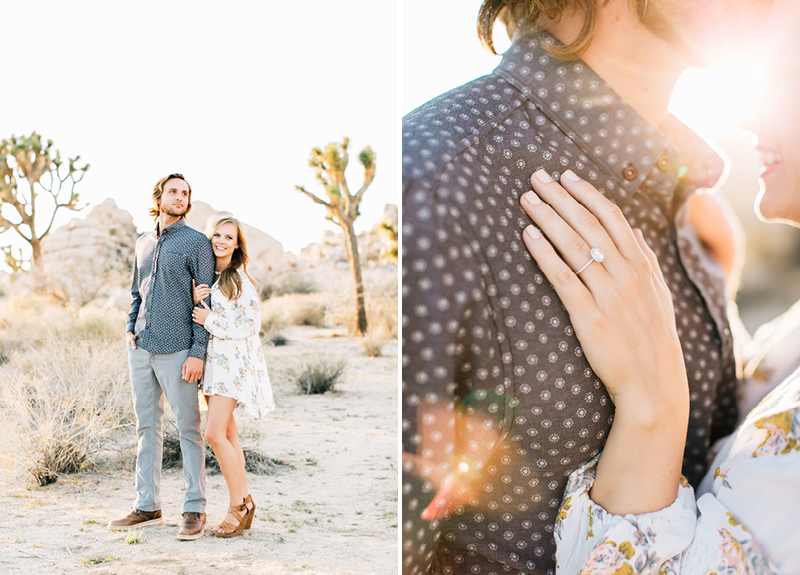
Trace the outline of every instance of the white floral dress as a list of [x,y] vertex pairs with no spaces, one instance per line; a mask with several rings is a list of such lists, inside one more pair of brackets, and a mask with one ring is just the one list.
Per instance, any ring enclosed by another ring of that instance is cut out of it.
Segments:
[[207,316],[204,326],[209,333],[209,338],[202,384],[203,395],[219,395],[236,399],[245,406],[247,412],[257,419],[264,419],[274,408],[271,386],[259,336],[261,323],[258,298],[255,288],[249,278],[239,269],[243,289],[238,300],[228,300],[221,292],[216,281],[211,288],[211,313]]
[[620,516],[610,514],[591,500],[589,492],[594,480],[597,458],[575,471],[570,477],[555,527],[558,575],[627,575],[642,574],[689,575],[800,574],[800,369],[779,386],[754,409],[723,447],[700,485],[696,501],[692,488],[683,480],[674,504],[650,514]]

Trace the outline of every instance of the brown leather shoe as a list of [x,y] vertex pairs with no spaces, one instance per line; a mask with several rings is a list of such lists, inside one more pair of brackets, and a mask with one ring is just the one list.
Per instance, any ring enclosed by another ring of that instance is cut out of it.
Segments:
[[182,515],[182,519],[179,525],[179,529],[177,535],[177,539],[182,540],[192,540],[197,539],[203,536],[206,525],[206,513],[188,512],[184,512]]
[[110,531],[131,529],[156,524],[163,523],[161,510],[151,511],[144,511],[137,509],[132,509],[130,513],[124,517],[110,521],[107,527]]

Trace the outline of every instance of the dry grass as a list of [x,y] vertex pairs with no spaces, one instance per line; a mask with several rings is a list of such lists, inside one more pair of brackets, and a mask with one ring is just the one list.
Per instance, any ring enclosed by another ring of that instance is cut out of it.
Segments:
[[326,322],[326,312],[325,297],[318,294],[292,294],[269,299],[261,303],[262,329],[266,334],[277,332],[281,326],[290,325],[304,325],[320,327],[324,327]]
[[[398,333],[398,291],[396,274],[375,270],[365,270],[363,276],[366,310],[369,331],[376,330],[382,330],[390,338],[396,338]],[[354,323],[355,311],[355,297],[353,285],[349,272],[340,272],[328,274],[328,287],[325,293],[327,308],[327,323],[351,327]]]
[[[324,286],[324,290],[314,293],[295,293],[272,297],[261,303],[262,329],[262,341],[268,342],[273,335],[277,334],[288,325],[304,325],[322,327],[331,325],[354,326],[355,310],[355,296],[350,271],[328,270],[317,279],[317,285]],[[387,341],[398,336],[398,291],[396,274],[382,270],[364,270],[363,276],[367,317],[370,331],[384,332]]]
[[[281,460],[271,457],[261,450],[253,446],[243,445],[242,450],[245,457],[245,472],[260,475],[271,475],[283,469],[291,468],[292,466]],[[164,428],[162,462],[162,469],[181,468],[182,462],[179,434],[175,422],[170,419],[166,419]],[[212,448],[206,443],[205,448],[205,465],[206,473],[216,474],[221,472],[220,466]],[[132,461],[135,462],[135,454],[132,454]]]
[[346,360],[332,360],[324,358],[312,358],[288,369],[294,381],[300,394],[323,394],[329,391],[335,391],[336,384],[343,378],[347,364]]
[[[0,420],[7,433],[2,455],[13,476],[33,479],[41,485],[52,483],[59,477],[91,466],[96,455],[115,431],[133,424],[128,371],[124,355],[119,352],[120,342],[87,337],[76,339],[71,335],[84,329],[79,324],[67,332],[50,333],[34,345],[12,353],[0,371]],[[89,333],[100,333],[104,331],[93,324]]]
[[261,323],[260,336],[262,343],[267,343],[274,337],[279,334],[287,327],[288,323],[284,314],[284,310],[268,301],[260,303]]
[[377,357],[381,356],[383,345],[392,339],[391,335],[386,332],[384,328],[370,328],[361,341],[362,347],[368,357]]
[[0,364],[8,360],[12,353],[27,349],[52,334],[68,340],[87,339],[98,339],[118,342],[122,342],[126,319],[126,313],[119,310],[111,310],[99,309],[91,306],[80,308],[53,303],[49,297],[26,294],[25,297],[0,298]]
[[305,274],[294,271],[276,273],[269,273],[262,279],[257,277],[257,284],[259,288],[261,299],[268,299],[293,294],[311,294],[317,292],[318,288],[312,279]]

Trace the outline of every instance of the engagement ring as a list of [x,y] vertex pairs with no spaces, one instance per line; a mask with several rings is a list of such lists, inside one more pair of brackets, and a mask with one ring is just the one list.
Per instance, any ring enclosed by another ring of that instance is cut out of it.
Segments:
[[577,276],[588,267],[592,263],[596,261],[601,263],[604,259],[604,254],[602,250],[598,248],[592,248],[590,252],[591,257],[589,261],[577,271],[575,272]]

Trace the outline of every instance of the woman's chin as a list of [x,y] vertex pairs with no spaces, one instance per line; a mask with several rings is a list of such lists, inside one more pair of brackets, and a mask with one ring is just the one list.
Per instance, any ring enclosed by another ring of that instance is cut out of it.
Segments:
[[796,226],[800,225],[800,206],[797,205],[797,198],[794,202],[789,201],[776,190],[775,187],[765,181],[755,201],[755,211],[760,220],[770,223],[783,223]]

